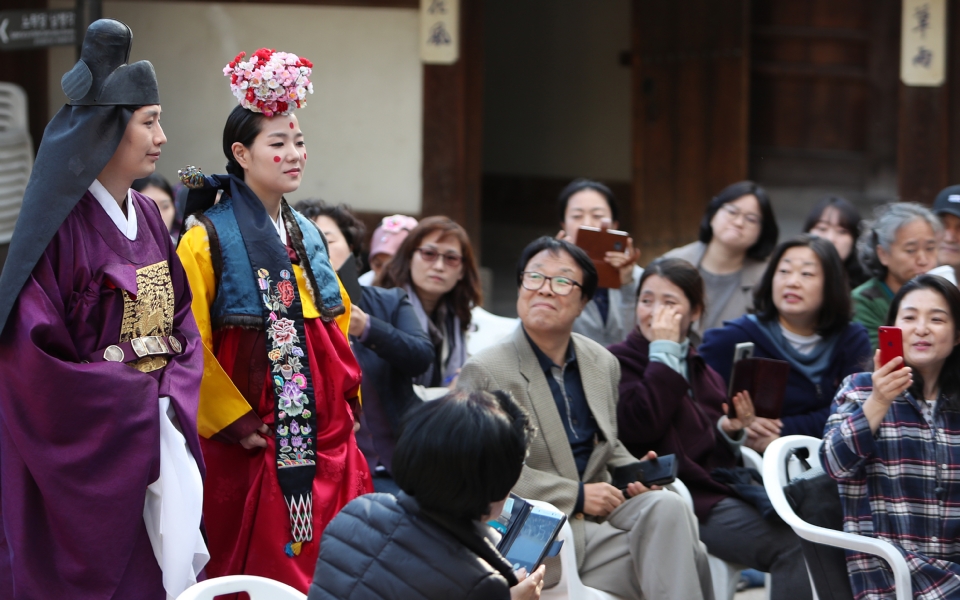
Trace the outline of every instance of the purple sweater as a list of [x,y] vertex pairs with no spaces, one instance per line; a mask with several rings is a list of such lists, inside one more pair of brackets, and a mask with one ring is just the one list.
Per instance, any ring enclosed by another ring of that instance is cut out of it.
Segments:
[[625,342],[608,347],[620,362],[622,371],[617,412],[619,437],[629,451],[638,457],[653,449],[658,455],[675,454],[679,462],[678,476],[688,488],[693,498],[695,513],[701,521],[705,520],[714,506],[721,500],[734,495],[730,488],[713,480],[709,473],[714,469],[736,467],[738,460],[730,446],[717,429],[717,422],[722,414],[721,406],[726,400],[726,387],[721,377],[707,365],[691,345],[687,359],[690,382],[667,365],[649,360],[649,342],[635,329]]

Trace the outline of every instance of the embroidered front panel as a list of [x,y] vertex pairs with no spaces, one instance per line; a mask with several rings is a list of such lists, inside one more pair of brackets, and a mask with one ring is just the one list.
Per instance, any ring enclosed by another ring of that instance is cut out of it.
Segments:
[[292,274],[286,269],[280,271],[281,280],[274,285],[266,269],[260,269],[257,274],[259,287],[266,307],[270,310],[267,332],[271,345],[268,355],[272,367],[274,391],[278,402],[276,432],[278,444],[277,451],[277,463],[278,469],[311,465],[315,464],[311,422],[310,397],[310,383],[303,372],[305,340],[301,341],[295,321],[284,317],[295,298]]
[[[135,338],[147,336],[170,336],[173,331],[173,320],[175,309],[175,298],[168,262],[162,261],[137,270],[137,295],[134,299],[130,294],[124,292],[124,313],[121,326],[120,343],[128,342]],[[128,364],[145,373],[160,369],[168,364],[168,356],[149,356]]]

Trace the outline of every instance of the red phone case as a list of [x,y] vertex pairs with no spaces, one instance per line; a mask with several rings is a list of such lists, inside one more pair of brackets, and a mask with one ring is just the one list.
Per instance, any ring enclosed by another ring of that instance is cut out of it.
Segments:
[[888,326],[882,326],[878,328],[878,340],[880,352],[880,358],[881,366],[885,365],[896,357],[903,357],[903,351],[902,332],[900,328]]

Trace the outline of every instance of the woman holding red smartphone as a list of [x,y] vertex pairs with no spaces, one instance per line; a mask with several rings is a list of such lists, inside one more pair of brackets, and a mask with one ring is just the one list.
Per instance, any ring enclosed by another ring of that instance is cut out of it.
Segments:
[[[903,554],[912,573],[912,586],[921,598],[956,597],[960,592],[960,516],[955,509],[960,493],[960,423],[960,289],[941,277],[924,273],[903,285],[893,299],[886,322],[902,330],[902,354],[885,363],[879,350],[874,355],[874,373],[859,373],[847,378],[835,398],[836,409],[826,424],[820,462],[838,483],[846,532],[881,538],[894,544]],[[876,557],[848,553],[847,565],[855,598],[892,598],[894,580],[885,563]]]

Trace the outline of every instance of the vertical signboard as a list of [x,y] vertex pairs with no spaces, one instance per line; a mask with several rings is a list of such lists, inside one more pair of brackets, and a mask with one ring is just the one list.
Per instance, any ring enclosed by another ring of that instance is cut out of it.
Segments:
[[459,54],[460,35],[459,18],[459,8],[460,0],[421,0],[420,15],[420,54],[422,62],[430,64],[452,64],[457,61]]
[[900,76],[903,83],[909,86],[938,86],[944,83],[946,70],[946,0],[902,0],[902,23]]

